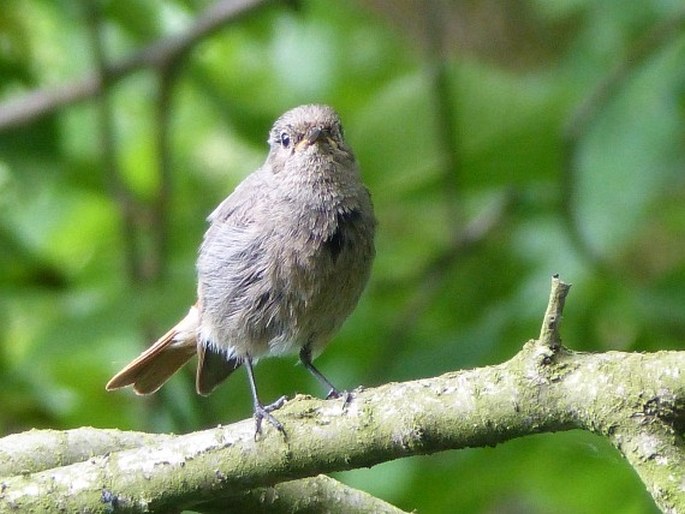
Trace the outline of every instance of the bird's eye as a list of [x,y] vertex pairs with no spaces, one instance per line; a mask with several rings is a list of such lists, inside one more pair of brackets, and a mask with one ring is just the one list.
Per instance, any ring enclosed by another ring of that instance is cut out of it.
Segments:
[[287,149],[290,144],[290,137],[287,132],[283,132],[280,137],[280,142],[283,147]]

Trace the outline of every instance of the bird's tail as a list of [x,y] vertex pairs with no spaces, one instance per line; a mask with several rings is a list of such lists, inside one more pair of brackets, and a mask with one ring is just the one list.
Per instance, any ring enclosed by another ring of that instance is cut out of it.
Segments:
[[106,385],[106,390],[112,390],[132,385],[135,392],[142,395],[154,393],[181,367],[197,352],[197,336],[199,324],[199,313],[197,307],[193,305],[185,317],[150,347],[113,377]]

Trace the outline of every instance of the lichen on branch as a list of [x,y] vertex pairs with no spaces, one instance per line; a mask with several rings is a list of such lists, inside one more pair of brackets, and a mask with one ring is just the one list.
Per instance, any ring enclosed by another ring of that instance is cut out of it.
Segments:
[[[524,435],[581,428],[607,438],[628,459],[663,512],[685,512],[685,454],[681,435],[685,394],[685,352],[632,353],[614,352],[594,354],[572,352],[559,345],[558,327],[568,289],[555,277],[540,340],[530,341],[513,359],[498,365],[452,372],[436,377],[354,391],[351,402],[297,396],[279,410],[279,419],[284,425],[288,438],[266,426],[264,437],[255,442],[253,420],[184,435],[148,440],[137,434],[140,443],[118,451],[115,447],[82,461],[64,462],[51,469],[21,470],[4,461],[7,438],[0,440],[0,467],[5,475],[0,484],[0,512],[63,509],[67,511],[110,512],[115,505],[118,512],[159,512],[211,503],[218,498],[239,497],[247,491],[330,472],[370,466],[401,457],[469,447],[491,446]],[[34,447],[64,449],[64,443],[50,431],[44,443],[35,442]],[[552,350],[554,359],[545,357]]]

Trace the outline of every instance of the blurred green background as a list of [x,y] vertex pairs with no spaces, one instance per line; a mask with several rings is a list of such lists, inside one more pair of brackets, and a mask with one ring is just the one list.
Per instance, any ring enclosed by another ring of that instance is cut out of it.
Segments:
[[[341,388],[408,380],[504,361],[538,333],[553,272],[573,283],[562,327],[566,345],[583,351],[680,349],[685,335],[685,13],[679,0],[654,0],[354,1],[304,1],[271,3],[201,41],[170,71],[147,68],[116,82],[105,96],[74,103],[21,123],[0,123],[0,436],[34,427],[68,428],[82,426],[184,432],[248,417],[252,411],[243,371],[206,399],[195,396],[191,366],[151,398],[136,398],[131,391],[104,392],[106,380],[185,313],[195,294],[194,258],[210,212],[267,155],[266,134],[275,117],[299,103],[326,102],[338,109],[373,196],[379,221],[377,256],[371,282],[357,310],[317,364]],[[429,513],[641,513],[657,511],[634,473],[602,439],[580,431],[523,438],[500,446],[405,459],[335,476],[405,509]],[[0,114],[29,91],[73,84],[106,63],[117,63],[157,40],[186,31],[210,2],[189,0],[4,0],[0,12]],[[296,392],[323,395],[316,381],[288,358],[261,361],[256,372],[264,401]]]

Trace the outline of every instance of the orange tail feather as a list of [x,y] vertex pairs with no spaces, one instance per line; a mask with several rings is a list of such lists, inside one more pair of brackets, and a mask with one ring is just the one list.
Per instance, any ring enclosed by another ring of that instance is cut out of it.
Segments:
[[197,352],[197,344],[196,337],[199,320],[197,308],[193,306],[184,319],[176,325],[159,339],[149,348],[115,375],[106,385],[106,390],[112,390],[132,385],[135,392],[142,395],[154,393],[181,367]]

